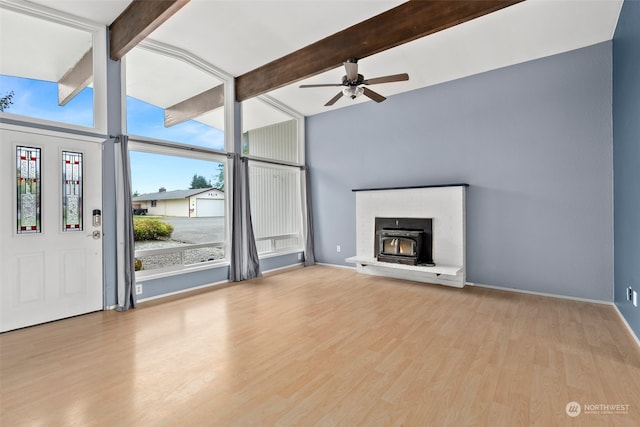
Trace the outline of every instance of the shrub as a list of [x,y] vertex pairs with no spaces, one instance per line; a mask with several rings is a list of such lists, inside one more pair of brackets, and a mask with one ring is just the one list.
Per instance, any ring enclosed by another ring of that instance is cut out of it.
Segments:
[[136,219],[134,222],[134,241],[155,240],[165,240],[171,237],[173,230],[173,226],[169,224],[156,219]]

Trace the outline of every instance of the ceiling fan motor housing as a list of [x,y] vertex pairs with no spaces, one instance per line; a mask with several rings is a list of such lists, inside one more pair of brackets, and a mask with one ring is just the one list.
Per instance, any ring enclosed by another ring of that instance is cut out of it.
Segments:
[[353,81],[349,80],[347,76],[343,76],[342,81],[342,85],[345,86],[356,86],[360,85],[364,83],[364,77],[362,74],[358,74],[358,75],[357,79]]

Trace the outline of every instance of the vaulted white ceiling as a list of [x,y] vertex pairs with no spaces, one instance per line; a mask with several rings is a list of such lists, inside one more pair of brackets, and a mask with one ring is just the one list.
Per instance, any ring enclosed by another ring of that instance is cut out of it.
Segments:
[[[406,72],[410,75],[410,81],[377,85],[371,88],[387,96],[587,46],[612,39],[623,0],[527,0],[513,6],[364,59],[359,61],[359,72],[368,78]],[[303,1],[248,0],[231,1],[210,0],[192,0],[150,35],[150,39],[174,46],[198,56],[226,73],[237,76],[251,70],[398,5],[404,1],[307,0]],[[299,89],[299,84],[339,83],[345,72],[341,67],[271,92],[269,96],[307,116],[361,102],[373,102],[364,97],[353,100],[342,98],[332,107],[322,106],[337,93],[337,88]],[[34,0],[38,4],[97,22],[108,25],[127,7],[129,0]]]

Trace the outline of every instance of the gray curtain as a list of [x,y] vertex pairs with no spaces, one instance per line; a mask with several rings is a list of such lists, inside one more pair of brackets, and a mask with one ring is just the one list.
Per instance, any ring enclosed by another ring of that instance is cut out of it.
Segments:
[[250,205],[248,167],[248,159],[240,157],[240,154],[233,154],[233,191],[231,251],[229,280],[234,281],[240,281],[247,280],[261,276],[258,254],[252,226]]
[[309,169],[307,165],[302,169],[302,174],[304,182],[305,193],[306,215],[306,233],[304,241],[304,266],[310,266],[316,263],[314,251],[314,233],[312,217],[312,210],[311,197],[310,184]]
[[116,194],[116,225],[117,247],[117,284],[116,288],[117,294],[117,311],[124,311],[136,307],[135,290],[134,243],[131,182],[130,165],[128,147],[128,136],[122,135],[116,138],[114,146]]

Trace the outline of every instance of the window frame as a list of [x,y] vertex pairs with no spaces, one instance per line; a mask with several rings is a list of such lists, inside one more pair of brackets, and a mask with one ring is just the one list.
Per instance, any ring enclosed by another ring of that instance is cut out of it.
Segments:
[[107,27],[103,25],[43,6],[21,2],[3,1],[0,7],[9,11],[29,16],[90,33],[92,38],[93,58],[93,126],[89,127],[51,120],[15,114],[8,112],[0,112],[0,119],[11,119],[38,126],[50,126],[66,130],[85,131],[89,130],[101,134],[107,134],[107,61],[108,54],[107,49]]
[[142,281],[173,276],[196,271],[229,266],[230,262],[231,236],[231,210],[232,206],[231,197],[227,195],[229,180],[229,163],[227,154],[221,151],[199,147],[195,147],[140,137],[129,137],[129,151],[133,151],[170,156],[175,156],[192,159],[221,163],[225,165],[225,175],[224,238],[223,244],[225,255],[222,259],[195,264],[170,266],[166,268],[136,271],[136,281]]

